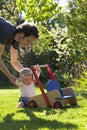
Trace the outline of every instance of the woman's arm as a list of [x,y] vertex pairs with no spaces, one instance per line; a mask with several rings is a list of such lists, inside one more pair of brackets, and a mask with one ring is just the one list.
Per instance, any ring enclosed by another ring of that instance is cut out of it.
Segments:
[[18,50],[13,48],[11,45],[10,54],[11,60],[11,64],[15,70],[19,71],[18,72],[22,69],[24,68],[22,64],[19,62],[18,57]]
[[4,47],[1,43],[0,46],[0,69],[8,78],[15,86],[16,77],[11,74],[4,63],[2,59],[3,51],[4,51]]

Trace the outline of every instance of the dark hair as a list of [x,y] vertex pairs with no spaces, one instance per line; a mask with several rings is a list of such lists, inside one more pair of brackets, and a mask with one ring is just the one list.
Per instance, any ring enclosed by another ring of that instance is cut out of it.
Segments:
[[32,35],[36,37],[37,39],[39,36],[39,30],[37,26],[33,24],[25,23],[21,24],[20,25],[16,27],[16,33],[20,33],[23,32],[25,37],[28,36]]

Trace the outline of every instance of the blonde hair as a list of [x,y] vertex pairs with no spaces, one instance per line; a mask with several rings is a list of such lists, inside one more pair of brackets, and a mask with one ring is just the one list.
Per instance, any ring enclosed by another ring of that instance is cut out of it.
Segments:
[[33,75],[32,70],[28,68],[25,68],[21,69],[19,73],[21,74],[19,75],[25,75],[29,74]]

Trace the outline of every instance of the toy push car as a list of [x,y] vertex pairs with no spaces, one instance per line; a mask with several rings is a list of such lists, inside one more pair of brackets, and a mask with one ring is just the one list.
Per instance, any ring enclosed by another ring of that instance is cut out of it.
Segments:
[[30,98],[29,101],[29,107],[31,108],[35,108],[33,107],[39,106],[44,107],[42,106],[48,107],[61,108],[65,105],[68,104],[73,105],[77,105],[77,102],[76,95],[71,87],[62,89],[61,88],[60,84],[56,81],[55,76],[54,76],[52,71],[49,65],[41,65],[38,67],[42,68],[46,68],[49,74],[51,80],[49,80],[46,87],[47,91],[48,92],[45,92],[43,87],[35,71],[35,67],[33,66],[30,67],[35,77],[39,87],[41,91],[41,94]]

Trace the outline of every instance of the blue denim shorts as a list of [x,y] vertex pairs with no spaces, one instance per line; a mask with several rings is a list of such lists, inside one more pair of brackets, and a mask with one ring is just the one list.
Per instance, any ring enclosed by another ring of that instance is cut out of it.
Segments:
[[30,98],[28,97],[20,97],[19,99],[19,103],[21,100],[23,102],[25,107],[28,107],[28,103]]

